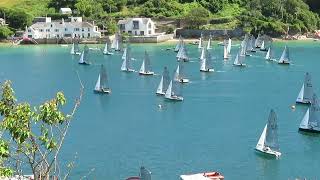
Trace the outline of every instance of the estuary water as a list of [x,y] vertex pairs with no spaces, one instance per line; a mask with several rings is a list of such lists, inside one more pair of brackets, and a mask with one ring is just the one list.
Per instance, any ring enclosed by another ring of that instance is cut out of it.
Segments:
[[[228,179],[245,179],[278,180],[300,178],[316,179],[320,177],[320,136],[298,133],[298,127],[308,106],[297,105],[294,111],[290,107],[294,104],[303,82],[305,72],[311,73],[315,90],[320,96],[320,42],[274,42],[275,55],[279,58],[285,45],[289,46],[293,64],[289,66],[282,66],[264,59],[265,52],[257,52],[251,57],[246,58],[247,67],[243,68],[231,66],[239,46],[232,46],[232,58],[224,62],[222,58],[223,48],[216,45],[212,51],[215,73],[199,73],[199,51],[196,46],[188,45],[189,54],[192,58],[191,62],[185,63],[185,73],[192,83],[182,85],[184,102],[170,102],[155,94],[164,65],[168,67],[171,77],[177,64],[174,52],[164,50],[169,47],[174,47],[174,44],[132,44],[133,67],[138,71],[146,49],[149,53],[153,69],[158,75],[145,77],[132,73],[119,72],[122,62],[120,53],[110,56],[105,56],[99,51],[90,51],[91,66],[78,65],[79,56],[70,55],[70,47],[63,47],[59,45],[0,47],[0,81],[11,79],[19,102],[28,101],[36,105],[54,96],[57,91],[63,91],[68,99],[67,112],[73,106],[74,100],[79,94],[78,72],[85,87],[84,97],[73,121],[61,154],[60,160],[64,163],[75,160],[75,166],[70,179],[78,179],[85,177],[92,179],[123,180],[127,177],[137,175],[140,166],[146,166],[153,174],[153,180],[177,180],[181,174],[186,174],[210,171],[219,171]],[[259,155],[253,150],[265,126],[271,107],[278,114],[279,142],[282,155],[279,160]],[[93,94],[93,90],[100,68],[100,64],[104,64],[108,73],[112,94],[108,95]],[[159,104],[163,105],[162,109],[157,108]]]

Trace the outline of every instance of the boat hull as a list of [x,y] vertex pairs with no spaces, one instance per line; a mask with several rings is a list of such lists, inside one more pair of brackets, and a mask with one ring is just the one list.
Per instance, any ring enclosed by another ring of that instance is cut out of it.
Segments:
[[214,72],[214,69],[207,69],[205,70],[200,70],[200,72]]
[[307,105],[312,103],[309,101],[296,101],[297,104],[304,104]]
[[109,89],[94,90],[95,93],[102,94],[110,94],[111,93],[111,89],[107,88]]
[[163,92],[156,92],[156,95],[162,96],[166,94]]
[[167,99],[173,101],[183,101],[183,97],[179,96],[171,96],[169,97],[164,97]]
[[259,149],[261,148],[255,148],[255,149],[257,152],[272,156],[277,157],[275,158],[279,158],[281,155],[281,153],[279,152],[268,149],[269,150],[264,150],[263,148]]
[[120,71],[127,72],[134,72],[136,70],[130,69],[125,69]]
[[81,65],[90,65],[90,63],[82,62],[84,63],[78,63]]
[[245,67],[247,65],[245,64],[233,64],[234,66]]
[[154,75],[154,72],[139,72],[139,75],[146,75],[147,76]]
[[260,51],[264,51],[265,52],[269,50],[265,49],[260,49]]
[[299,131],[313,133],[320,133],[320,130],[310,129],[308,129],[302,128],[300,126]]
[[107,55],[113,55],[113,53],[109,52],[105,52],[102,54]]
[[278,62],[278,64],[283,65],[290,65],[290,62]]
[[79,52],[75,52],[77,53],[70,53],[73,55],[81,55],[81,53]]
[[178,82],[181,83],[189,83],[189,79],[179,79]]

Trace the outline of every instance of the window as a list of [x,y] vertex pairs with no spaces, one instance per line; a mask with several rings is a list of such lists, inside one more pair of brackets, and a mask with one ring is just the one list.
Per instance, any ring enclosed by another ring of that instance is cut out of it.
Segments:
[[88,38],[90,38],[90,33],[88,33]]
[[59,32],[59,29],[55,29],[55,32]]
[[139,29],[139,21],[133,21],[133,29]]
[[66,29],[65,27],[65,31],[68,31],[67,27]]
[[144,36],[142,35],[144,35],[144,31],[140,31],[140,35]]
[[150,29],[148,33],[149,33],[150,36],[151,34],[151,30]]
[[32,35],[28,35],[28,38],[32,38]]
[[125,30],[125,24],[120,24],[120,30]]
[[128,34],[132,34],[132,31],[128,31]]
[[90,30],[90,28],[87,28],[88,33]]
[[135,35],[137,35],[137,31],[135,31]]
[[74,28],[74,31],[80,31],[80,29],[78,28]]
[[29,30],[28,28],[28,32],[31,32],[30,28]]
[[151,28],[151,23],[149,23],[148,26],[148,28]]
[[50,29],[46,29],[46,32],[50,32]]
[[59,38],[59,34],[58,33],[57,38]]
[[82,31],[84,31],[84,28],[82,28]]
[[52,27],[53,27],[52,23],[51,26]]
[[40,29],[40,32],[43,32],[43,29]]

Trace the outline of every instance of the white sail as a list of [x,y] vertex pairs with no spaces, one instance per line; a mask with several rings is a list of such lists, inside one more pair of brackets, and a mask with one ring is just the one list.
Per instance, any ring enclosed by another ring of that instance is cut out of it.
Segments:
[[260,50],[265,50],[265,42],[263,40],[260,48]]
[[313,86],[311,80],[311,75],[307,72],[305,75],[304,82],[298,96],[296,100],[297,103],[310,103],[312,99],[313,91]]
[[167,90],[166,89],[165,97],[170,99],[172,95],[172,80],[171,80]]
[[127,48],[124,48],[124,51],[122,57],[123,60],[126,59],[127,53]]
[[99,74],[95,87],[96,92],[97,91],[101,90],[100,85],[100,74]]
[[309,112],[310,110],[309,107],[303,118],[300,124],[299,128],[304,129],[309,129]]
[[229,55],[231,52],[232,41],[229,37],[227,49]]
[[269,46],[267,53],[265,57],[265,59],[270,60],[271,58],[271,48]]
[[72,47],[70,53],[71,54],[75,54],[75,44],[73,42]]
[[224,54],[223,55],[224,59],[228,59],[229,57],[228,56],[228,52],[226,44],[224,47]]
[[236,65],[241,65],[240,61],[239,60],[239,54],[237,54],[235,60],[233,64]]
[[304,84],[303,84],[301,89],[296,100],[296,102],[303,102],[304,88]]
[[256,146],[256,149],[261,150],[264,148],[265,144],[266,134],[267,128],[267,124],[266,124],[260,137],[258,142]]
[[80,65],[81,64],[85,63],[84,58],[85,51],[84,53],[84,50],[81,54],[79,61]]
[[200,58],[198,59],[203,60],[205,57],[205,50],[206,49],[202,48]]
[[164,79],[163,81],[164,77],[162,75],[160,82],[158,86],[156,94],[157,93],[158,94],[162,94],[163,92],[163,83]]
[[103,52],[105,54],[109,53],[108,52],[108,43],[106,42]]
[[174,51],[177,52],[178,52],[180,48],[181,48],[183,44],[183,40],[181,36],[179,37],[179,41],[177,45],[176,46]]
[[207,71],[206,64],[206,58],[202,59],[201,60],[200,71]]
[[198,47],[198,49],[202,48],[203,44],[202,46],[202,33],[201,36],[199,40]]
[[211,37],[210,37],[207,44],[207,49],[212,49],[211,46]]
[[141,73],[145,73],[145,59],[142,64],[139,72]]
[[285,46],[285,48],[279,61],[279,63],[285,64],[289,64],[290,62],[289,54],[289,50],[287,46]]
[[241,47],[240,52],[240,56],[246,56],[246,42],[247,41],[243,40],[240,46],[241,46],[240,49]]
[[179,81],[180,77],[180,65],[178,65],[173,78],[174,78],[175,81]]
[[126,71],[127,69],[127,62],[126,61],[128,60],[124,59],[122,64],[121,69],[122,71]]

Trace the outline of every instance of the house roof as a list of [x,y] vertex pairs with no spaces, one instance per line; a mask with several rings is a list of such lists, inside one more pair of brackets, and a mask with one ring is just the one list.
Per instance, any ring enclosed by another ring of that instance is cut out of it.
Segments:
[[60,8],[60,11],[72,11],[71,8]]
[[146,24],[152,19],[148,18],[125,18],[127,19],[120,20],[119,19],[118,24],[126,24],[130,22],[135,20],[142,21],[143,24]]
[[54,22],[48,23],[42,22],[38,22],[34,24],[30,26],[30,27],[34,29],[38,29],[49,28],[52,23],[54,27],[57,28],[65,28],[67,26],[71,27],[70,26],[82,28],[93,28],[94,26],[94,25],[88,22],[63,22],[65,23],[59,22]]

